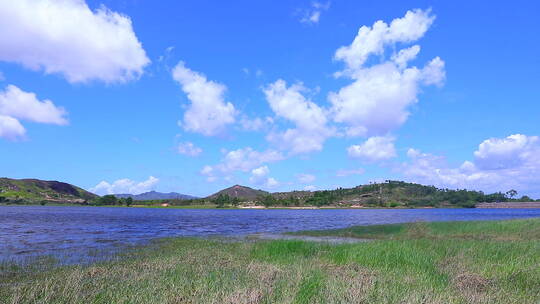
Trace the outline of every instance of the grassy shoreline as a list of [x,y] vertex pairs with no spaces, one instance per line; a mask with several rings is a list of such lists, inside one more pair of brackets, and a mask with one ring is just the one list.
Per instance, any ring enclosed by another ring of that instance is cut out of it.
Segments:
[[36,272],[28,268],[3,265],[0,269],[0,303],[7,303],[434,303],[540,303],[540,219],[534,219],[478,222],[442,222],[350,227],[346,229],[302,232],[306,235],[343,236],[374,239],[372,242],[336,245],[299,241],[224,242],[198,239],[180,238],[161,240],[152,245],[127,251],[117,260],[85,266],[62,266]]

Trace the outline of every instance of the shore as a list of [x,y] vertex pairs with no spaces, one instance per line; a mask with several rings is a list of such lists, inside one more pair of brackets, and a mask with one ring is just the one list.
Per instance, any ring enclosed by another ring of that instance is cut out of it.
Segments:
[[129,206],[121,205],[86,205],[65,203],[67,204],[48,204],[44,205],[38,204],[0,204],[0,207],[5,206],[43,206],[66,207],[96,207],[119,208],[141,208],[164,209],[208,209],[225,210],[229,209],[262,210],[321,210],[336,209],[343,210],[374,209],[390,209],[388,210],[397,209],[463,209],[464,207],[451,206],[435,207],[424,207],[426,206],[410,207],[401,206],[395,207],[365,206],[354,205],[352,206],[323,206],[319,207],[315,206],[273,206],[269,207],[261,206],[233,206],[219,207],[216,205],[170,205],[166,206],[160,205],[140,205],[134,204]]
[[540,202],[504,202],[500,203],[481,203],[477,204],[476,208],[540,208]]
[[373,240],[368,242],[338,244],[292,240],[230,241],[178,238],[161,240],[151,245],[130,250],[119,256],[117,260],[85,266],[49,266],[46,259],[29,265],[0,264],[0,303],[7,303],[540,303],[540,219],[521,220],[474,222],[443,222],[351,227],[346,229],[302,232],[301,235],[346,237]]

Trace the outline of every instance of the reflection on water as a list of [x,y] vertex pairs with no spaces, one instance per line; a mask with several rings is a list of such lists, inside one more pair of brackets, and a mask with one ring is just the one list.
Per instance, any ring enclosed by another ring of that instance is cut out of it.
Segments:
[[142,244],[156,238],[176,236],[234,236],[258,233],[278,233],[291,231],[342,228],[354,225],[367,225],[419,221],[490,220],[532,217],[540,217],[540,209],[410,209],[304,210],[223,210],[201,209],[156,209],[134,208],[76,207],[30,206],[2,206],[0,210],[0,259],[17,259],[40,255],[50,255],[74,262],[91,259],[95,252],[113,252],[126,246]]

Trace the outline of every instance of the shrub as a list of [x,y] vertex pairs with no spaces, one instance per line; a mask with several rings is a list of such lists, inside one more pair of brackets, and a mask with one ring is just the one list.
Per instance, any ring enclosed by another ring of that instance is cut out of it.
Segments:
[[457,204],[459,206],[465,208],[475,208],[476,206],[476,202],[472,201],[464,201],[466,202],[461,202]]

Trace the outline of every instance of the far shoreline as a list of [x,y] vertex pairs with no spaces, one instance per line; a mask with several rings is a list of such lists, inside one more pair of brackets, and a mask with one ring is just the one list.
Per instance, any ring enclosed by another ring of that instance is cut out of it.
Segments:
[[158,205],[140,205],[134,204],[129,206],[121,205],[88,205],[73,203],[22,204],[9,204],[1,203],[0,207],[15,206],[72,207],[95,207],[118,208],[134,208],[157,209],[201,209],[224,210],[371,210],[376,209],[393,210],[416,209],[535,209],[540,208],[540,202],[514,202],[506,203],[480,203],[475,207],[445,206],[438,207],[428,206],[409,207],[401,206],[391,207],[369,206],[348,206],[344,207],[336,206],[324,206],[320,207],[314,206],[284,206],[266,207],[261,205],[247,206],[239,206],[217,207],[217,205],[192,205],[178,206],[170,205],[166,206]]

